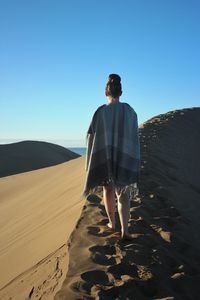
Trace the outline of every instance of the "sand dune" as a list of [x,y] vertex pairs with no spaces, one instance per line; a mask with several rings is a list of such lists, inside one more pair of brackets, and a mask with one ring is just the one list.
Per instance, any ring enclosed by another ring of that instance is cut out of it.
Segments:
[[92,299],[105,300],[109,299],[152,300],[195,300],[200,298],[200,235],[199,231],[200,225],[199,213],[200,209],[200,107],[188,109],[178,110],[154,117],[140,126],[140,138],[142,159],[140,185],[139,183],[140,193],[135,199],[131,199],[130,226],[130,232],[135,236],[132,242],[124,242],[119,239],[119,226],[116,232],[108,231],[105,225],[107,220],[102,202],[102,193],[88,197],[77,226],[70,238],[69,259],[69,268],[61,289],[56,293],[55,300]]
[[[67,241],[80,215],[84,202],[80,197],[83,188],[84,170],[84,158],[81,157],[65,163],[50,167],[6,177],[0,179],[0,270],[1,274],[0,279],[0,299],[17,299],[22,300],[27,299],[30,294],[32,299],[53,299],[53,291],[57,288],[68,265]],[[42,295],[43,298],[38,297]]]
[[105,225],[107,220],[102,200],[102,194],[100,190],[97,196],[92,195],[85,201],[80,198],[83,187],[85,158],[81,157],[55,166],[1,178],[0,189],[0,300],[23,300],[28,299],[53,300],[55,294],[55,300],[94,299],[169,300],[199,300],[200,290],[200,235],[199,231],[200,225],[199,215],[200,205],[200,158],[200,107],[173,111],[153,118],[140,125],[140,138],[142,159],[140,185],[140,193],[135,199],[131,199],[130,231],[134,236],[133,242],[122,242],[119,238],[119,224],[116,232],[108,231]]
[[79,157],[79,155],[61,146],[51,143],[36,141],[23,141],[20,142],[9,144],[0,145],[0,177],[2,177],[20,173],[59,164],[70,160]]

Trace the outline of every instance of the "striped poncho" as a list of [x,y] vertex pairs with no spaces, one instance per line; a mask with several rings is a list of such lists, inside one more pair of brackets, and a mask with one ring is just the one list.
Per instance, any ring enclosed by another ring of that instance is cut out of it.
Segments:
[[129,104],[120,102],[114,102],[99,107],[94,114],[87,133],[87,140],[86,163],[85,167],[86,171],[86,180],[83,195],[86,196],[95,191],[97,187],[110,184],[117,188],[126,188],[130,186],[134,187],[134,195],[136,188],[138,192],[138,185],[140,170],[140,145],[139,140],[137,115],[133,108]]

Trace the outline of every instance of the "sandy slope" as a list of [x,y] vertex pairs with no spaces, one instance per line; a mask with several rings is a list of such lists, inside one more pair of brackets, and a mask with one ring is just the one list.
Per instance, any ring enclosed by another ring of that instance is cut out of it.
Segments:
[[116,232],[109,231],[105,225],[107,220],[102,200],[102,193],[88,197],[79,222],[71,237],[69,252],[69,268],[61,289],[55,296],[55,300],[91,299],[106,300],[122,299],[139,300],[193,300],[200,299],[200,230],[200,220],[199,216],[200,206],[200,107],[173,111],[153,118],[140,126],[140,138],[142,159],[141,164],[140,192],[136,199],[131,199],[131,205],[129,229],[133,236],[133,241],[125,242],[119,239],[119,226]]
[[[34,290],[31,294],[33,299],[39,292],[37,289],[37,284],[41,288],[41,284],[53,276],[60,276],[57,271],[60,271],[59,262],[56,257],[66,264],[61,273],[67,268],[66,242],[80,215],[84,201],[80,197],[83,188],[84,170],[84,158],[82,157],[55,166],[6,177],[0,179],[0,270],[1,274],[0,279],[0,287],[3,287],[20,274],[26,272],[16,280],[21,281],[21,286],[15,282],[0,291],[0,299],[9,299],[12,295],[12,299],[17,299],[24,300],[29,294],[35,284]],[[41,274],[36,276],[34,281],[30,272]],[[54,283],[54,290],[58,283]],[[47,297],[41,299],[51,299]],[[48,260],[44,260],[48,256]]]

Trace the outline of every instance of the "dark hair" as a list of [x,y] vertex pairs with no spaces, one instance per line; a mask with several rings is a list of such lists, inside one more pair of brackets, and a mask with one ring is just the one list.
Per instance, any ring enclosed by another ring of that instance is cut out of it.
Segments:
[[120,76],[116,74],[110,74],[108,78],[108,80],[106,84],[105,93],[106,96],[118,97],[122,95],[122,91],[121,80]]

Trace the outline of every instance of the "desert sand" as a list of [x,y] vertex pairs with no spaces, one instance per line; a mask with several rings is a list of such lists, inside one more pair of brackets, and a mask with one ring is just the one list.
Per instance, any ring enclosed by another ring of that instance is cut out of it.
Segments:
[[0,284],[0,300],[13,299],[53,299],[54,292],[60,287],[68,265],[67,241],[80,215],[84,202],[80,197],[83,188],[84,168],[84,158],[80,157],[71,161],[54,166],[15,175],[0,178]]
[[78,223],[69,240],[69,265],[67,274],[60,291],[56,293],[55,300],[92,299],[105,300],[109,299],[152,300],[195,300],[200,299],[200,222],[199,214],[200,208],[200,108],[191,108],[172,111],[155,117],[140,125],[141,163],[141,173],[139,185],[139,195],[131,200],[131,206],[129,228],[134,237],[132,241],[126,242],[119,238],[119,226],[116,232],[107,229],[105,225],[108,221],[102,201],[102,193],[100,189],[97,195],[90,195],[87,199]]
[[81,198],[84,181],[84,170],[85,158],[81,157],[59,165],[1,178],[0,183],[0,286],[0,300],[20,300],[31,299],[50,300],[97,299],[163,300],[196,300],[200,298],[200,220],[199,216],[200,206],[200,108],[189,108],[169,112],[155,117],[140,125],[141,163],[141,173],[139,185],[139,194],[131,202],[129,229],[134,237],[133,241],[125,242],[119,239],[119,219],[116,233],[106,228],[107,219],[102,199],[102,190],[98,190],[97,195],[91,195],[85,200]]

